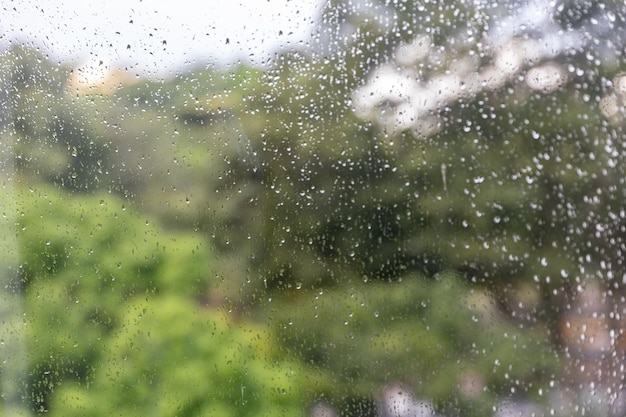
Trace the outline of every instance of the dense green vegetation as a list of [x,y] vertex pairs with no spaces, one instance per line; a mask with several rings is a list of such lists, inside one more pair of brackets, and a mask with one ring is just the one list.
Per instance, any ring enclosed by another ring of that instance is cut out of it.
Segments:
[[238,322],[210,301],[207,289],[211,276],[212,257],[204,240],[194,233],[166,231],[141,215],[129,203],[106,194],[72,195],[42,185],[10,196],[19,206],[18,239],[21,251],[19,276],[10,286],[21,294],[26,330],[23,342],[27,353],[27,374],[12,383],[21,385],[20,394],[32,411],[57,415],[145,415],[150,412],[164,415],[216,413],[220,415],[300,415],[305,398],[306,378],[298,364],[283,357],[263,326]]
[[[594,278],[609,284],[623,275],[624,151],[615,144],[623,135],[621,123],[604,118],[598,103],[621,64],[599,65],[576,56],[558,56],[553,61],[575,67],[565,87],[548,94],[531,90],[515,78],[496,91],[484,91],[439,110],[442,127],[426,137],[406,129],[391,130],[356,116],[351,98],[372,70],[413,34],[398,28],[420,21],[407,6],[393,29],[359,15],[336,16],[330,4],[323,24],[337,21],[363,28],[353,42],[340,37],[316,53],[285,53],[265,72],[242,65],[230,70],[200,69],[168,80],[127,83],[110,95],[69,90],[70,69],[52,63],[32,49],[17,46],[0,56],[6,116],[1,138],[12,158],[3,168],[2,228],[15,240],[17,259],[4,259],[7,281],[1,319],[8,342],[0,354],[15,355],[15,346],[23,346],[23,363],[0,368],[4,397],[0,410],[5,415],[100,416],[118,415],[201,416],[303,415],[318,400],[331,404],[345,416],[373,414],[382,387],[401,382],[447,415],[486,416],[496,401],[511,394],[540,402],[563,373],[557,324],[577,287]],[[482,21],[464,9],[452,24],[451,9],[443,13],[432,44],[442,48]],[[452,47],[443,65],[423,69],[435,75],[472,47]]]

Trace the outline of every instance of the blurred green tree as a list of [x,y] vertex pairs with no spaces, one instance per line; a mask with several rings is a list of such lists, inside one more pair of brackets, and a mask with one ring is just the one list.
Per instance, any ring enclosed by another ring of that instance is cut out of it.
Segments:
[[57,415],[106,415],[123,411],[127,414],[197,415],[207,413],[226,415],[297,415],[305,409],[308,379],[299,363],[281,357],[267,331],[259,327],[234,322],[227,312],[213,305],[208,292],[212,256],[203,238],[191,232],[167,232],[136,210],[131,203],[107,194],[73,195],[42,185],[28,189],[18,189],[12,197],[19,208],[17,230],[21,256],[19,274],[9,285],[13,291],[22,293],[26,335],[24,340],[28,373],[20,377],[22,397],[33,412]]
[[167,416],[192,416],[209,415],[232,416],[302,416],[305,408],[307,378],[301,365],[284,359],[264,329],[250,325],[234,323],[225,311],[201,309],[180,296],[166,294],[149,301],[138,299],[126,304],[120,328],[102,347],[104,355],[89,384],[64,384],[55,395],[51,415],[66,416],[109,416],[115,414],[130,416],[160,415]]
[[10,126],[14,134],[12,145],[14,149],[16,170],[23,179],[51,182],[72,190],[86,192],[97,190],[105,180],[109,151],[108,144],[97,133],[98,112],[91,103],[83,102],[70,94],[67,89],[70,69],[64,66],[55,65],[36,50],[22,46],[15,46],[0,56],[1,75],[9,87],[5,108],[8,118],[4,125]]
[[533,386],[532,398],[543,401],[537,393],[545,390],[558,372],[558,358],[550,342],[549,332],[542,326],[530,326],[510,321],[498,311],[498,300],[484,290],[473,288],[453,274],[442,274],[431,282],[418,275],[406,275],[399,281],[386,283],[374,282],[340,286],[332,290],[302,291],[275,304],[276,308],[268,309],[269,321],[275,324],[282,341],[291,353],[316,367],[328,370],[333,382],[323,394],[325,398],[341,410],[343,415],[353,415],[348,406],[356,401],[366,401],[373,396],[379,400],[385,387],[402,384],[419,398],[435,401],[438,411],[453,416],[460,408],[466,416],[487,416],[497,398]]
[[29,365],[29,397],[35,409],[46,410],[54,385],[67,378],[87,382],[104,353],[103,344],[120,323],[123,306],[135,298],[150,299],[161,294],[175,294],[198,304],[205,295],[209,277],[210,254],[202,238],[189,233],[167,233],[136,212],[128,203],[105,194],[84,196],[69,195],[44,186],[40,186],[27,191],[22,189],[13,197],[19,204],[18,240],[20,247],[20,270],[15,282],[11,284],[15,291],[22,292],[29,325],[26,339]]

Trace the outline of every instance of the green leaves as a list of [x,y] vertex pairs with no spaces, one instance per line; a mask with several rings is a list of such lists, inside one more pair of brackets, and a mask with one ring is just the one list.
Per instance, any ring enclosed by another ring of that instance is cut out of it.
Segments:
[[[448,399],[459,398],[479,409],[498,394],[505,392],[522,380],[536,387],[545,386],[545,373],[557,370],[557,359],[541,328],[529,329],[514,325],[503,318],[495,298],[487,292],[471,288],[452,274],[444,274],[429,282],[420,276],[406,275],[401,281],[385,283],[376,282],[347,285],[327,290],[305,291],[285,308],[273,310],[270,317],[277,327],[280,337],[295,357],[328,373],[334,380],[333,389],[325,394],[338,403],[370,395],[384,385],[401,382],[413,387],[421,397],[435,399],[442,407],[451,406]],[[463,386],[463,379],[473,377],[477,393]]]
[[[206,295],[210,277],[209,266],[211,258],[206,243],[196,235],[190,233],[168,232],[135,211],[128,203],[107,195],[70,196],[43,186],[33,190],[21,190],[13,196],[20,210],[17,227],[22,256],[20,268],[22,281],[16,284],[24,294],[24,308],[28,324],[27,345],[31,384],[29,389],[33,408],[46,409],[57,384],[73,381],[89,386],[97,376],[99,367],[111,352],[117,334],[129,326],[126,309],[141,315],[140,306],[159,304],[160,297],[171,297],[182,305],[196,310]],[[155,324],[149,331],[156,337],[162,330],[195,332],[194,328],[168,323],[173,327],[161,328]],[[178,317],[186,322],[189,317]]]
[[52,410],[62,416],[108,416],[119,412],[127,416],[144,416],[148,414],[171,416],[219,415],[224,416],[249,416],[302,415],[305,390],[303,370],[297,363],[275,357],[267,332],[254,326],[234,323],[223,311],[199,308],[179,297],[167,295],[148,302],[138,300],[127,305],[119,329],[103,346],[104,358],[95,371],[93,381],[88,384],[64,386],[56,395]]

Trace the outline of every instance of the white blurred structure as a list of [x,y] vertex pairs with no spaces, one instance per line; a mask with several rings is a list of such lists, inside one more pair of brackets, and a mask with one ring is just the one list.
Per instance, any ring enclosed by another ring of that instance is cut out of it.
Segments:
[[379,411],[380,417],[435,417],[434,407],[429,401],[417,400],[405,387],[400,384],[393,384],[383,389],[378,403]]
[[503,401],[497,406],[493,417],[542,417],[545,415],[542,411],[539,406],[533,403],[523,401],[519,402],[515,401]]
[[309,417],[339,417],[339,413],[335,409],[325,402],[321,401],[323,402],[318,402],[312,405],[308,413]]
[[436,46],[428,35],[418,34],[412,42],[396,48],[393,61],[384,64],[372,71],[364,85],[355,91],[352,98],[355,112],[359,117],[377,124],[389,133],[410,130],[417,136],[427,136],[435,133],[443,127],[443,120],[439,115],[450,105],[483,92],[495,91],[512,82],[521,84],[531,91],[550,93],[564,86],[576,69],[572,67],[565,68],[554,59],[572,51],[580,52],[589,42],[589,34],[583,28],[565,31],[555,20],[555,2],[533,0],[518,9],[516,14],[496,21],[495,26],[488,32],[472,38],[472,44],[462,47],[453,44]]
[[626,75],[618,75],[611,81],[612,90],[600,100],[600,108],[603,114],[609,121],[612,125],[619,125],[625,122],[626,108]]

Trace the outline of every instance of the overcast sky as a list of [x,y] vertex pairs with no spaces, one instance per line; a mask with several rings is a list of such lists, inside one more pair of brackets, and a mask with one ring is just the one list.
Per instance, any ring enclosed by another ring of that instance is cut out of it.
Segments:
[[160,76],[209,62],[224,65],[242,60],[258,65],[264,64],[275,50],[311,41],[311,34],[325,0],[98,0],[24,0],[18,1],[0,0],[0,46],[6,48],[11,41],[27,42],[40,48],[53,59],[72,62],[75,66],[103,64],[110,67],[126,67],[144,76]]

